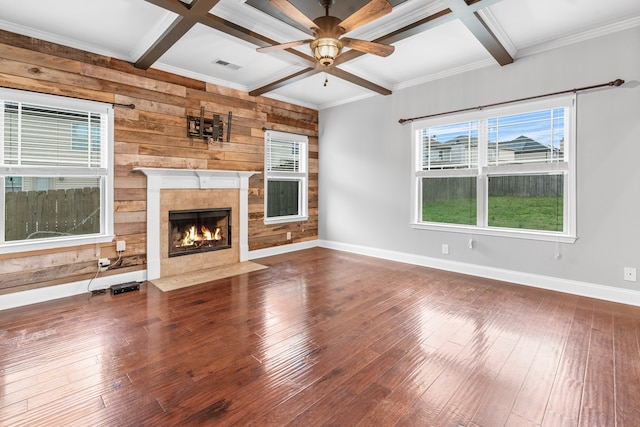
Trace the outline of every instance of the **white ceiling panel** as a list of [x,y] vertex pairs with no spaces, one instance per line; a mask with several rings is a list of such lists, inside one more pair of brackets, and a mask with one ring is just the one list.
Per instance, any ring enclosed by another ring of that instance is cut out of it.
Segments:
[[191,77],[203,79],[215,82],[242,90],[248,91],[257,86],[266,84],[302,69],[302,67],[289,64],[272,55],[263,54],[256,52],[256,47],[240,40],[199,24],[194,27],[164,54],[159,60],[156,67],[182,74],[187,74]]
[[379,83],[394,88],[401,86],[407,82],[414,81],[427,75],[431,75],[440,73],[470,64],[475,64],[480,61],[491,60],[491,56],[459,20],[453,20],[437,27],[403,40],[394,44],[396,49],[392,56],[385,58],[369,55],[364,55],[343,65],[342,68],[352,73],[363,76]]
[[520,50],[535,45],[552,41],[562,37],[567,37],[604,27],[610,24],[616,25],[640,16],[640,0],[504,0],[489,7],[490,11],[512,43]]
[[166,27],[176,15],[144,1],[132,0],[57,0],[53,1],[39,0],[22,0],[18,1],[0,0],[0,28],[76,48],[127,60],[134,60],[136,55],[144,51]]

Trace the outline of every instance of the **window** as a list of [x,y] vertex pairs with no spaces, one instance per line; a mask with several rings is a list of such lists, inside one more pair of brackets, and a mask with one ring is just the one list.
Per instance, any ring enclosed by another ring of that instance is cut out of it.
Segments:
[[112,106],[105,104],[0,88],[0,180],[5,190],[0,197],[0,252],[28,250],[111,241],[113,232],[112,157],[113,119]]
[[8,176],[6,177],[5,178],[5,192],[19,192],[23,191],[22,178],[23,177]]
[[307,220],[307,192],[308,184],[307,157],[308,137],[275,131],[266,131],[265,136],[265,223],[276,223]]
[[414,147],[414,186],[413,195],[415,210],[412,227],[419,228],[569,242],[575,241],[575,122],[574,95],[431,119],[413,123]]

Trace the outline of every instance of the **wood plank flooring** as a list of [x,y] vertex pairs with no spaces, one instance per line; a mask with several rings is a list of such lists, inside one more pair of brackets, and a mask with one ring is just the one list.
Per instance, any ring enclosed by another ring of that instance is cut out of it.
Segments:
[[269,268],[165,293],[147,282],[140,291],[117,295],[83,295],[0,312],[0,426],[170,426],[174,425],[257,426],[609,426],[637,426],[640,419],[640,308],[558,293],[319,248],[257,260]]

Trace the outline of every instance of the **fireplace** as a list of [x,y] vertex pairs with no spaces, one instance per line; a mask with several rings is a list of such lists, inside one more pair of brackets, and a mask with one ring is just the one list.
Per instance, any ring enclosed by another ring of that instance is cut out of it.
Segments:
[[[192,272],[195,264],[202,270],[247,261],[249,256],[248,241],[248,182],[250,177],[259,172],[240,171],[156,168],[134,168],[147,176],[147,227],[146,231],[147,265],[147,280]],[[170,234],[168,213],[187,209],[196,210],[210,209],[214,200],[215,207],[231,207],[229,223],[233,230],[227,234],[229,249],[220,251],[206,251],[192,254],[188,263],[180,256],[169,256]]]
[[169,211],[168,216],[169,223],[168,256],[172,257],[231,248],[232,243],[231,208],[217,208],[215,209],[203,209],[191,210]]

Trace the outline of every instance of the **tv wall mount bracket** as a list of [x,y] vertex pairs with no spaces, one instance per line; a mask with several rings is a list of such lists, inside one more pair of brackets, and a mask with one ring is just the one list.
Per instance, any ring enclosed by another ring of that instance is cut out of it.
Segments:
[[[192,138],[196,137],[206,140],[209,145],[219,142],[221,147],[223,143],[224,127],[225,127],[220,115],[214,113],[211,119],[205,117],[205,112],[204,107],[200,107],[200,117],[187,115],[187,137]],[[226,136],[226,142],[230,142],[230,136],[232,117],[232,113],[230,110],[227,117]]]

